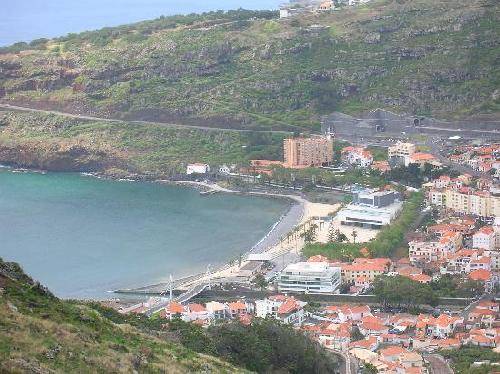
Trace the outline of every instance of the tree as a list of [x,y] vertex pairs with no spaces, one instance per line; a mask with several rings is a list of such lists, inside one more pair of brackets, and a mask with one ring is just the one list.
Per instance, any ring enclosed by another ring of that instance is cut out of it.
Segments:
[[438,304],[438,298],[437,296],[429,285],[420,283],[412,280],[406,277],[398,276],[378,276],[373,284],[374,292],[379,302],[386,308],[396,306],[411,310],[423,304],[434,306]]
[[378,369],[372,364],[368,362],[366,363],[364,363],[364,371],[362,372],[369,374],[374,374],[378,373]]
[[356,341],[363,340],[365,337],[360,331],[358,327],[354,325],[351,331],[351,341]]
[[252,283],[255,284],[253,285],[261,290],[267,289],[268,283],[264,276],[263,275],[259,273],[253,278]]
[[348,240],[347,236],[338,229],[336,231],[336,240],[339,242],[347,242]]
[[336,231],[335,232],[333,224],[330,224],[328,232],[328,242],[331,243],[335,242],[337,238]]
[[353,239],[353,243],[356,243],[356,239],[358,235],[357,231],[355,230],[353,230],[351,236],[352,234]]
[[305,239],[303,240],[307,243],[310,243],[316,241],[317,231],[318,225],[314,224],[313,223],[307,230],[300,234],[301,237]]

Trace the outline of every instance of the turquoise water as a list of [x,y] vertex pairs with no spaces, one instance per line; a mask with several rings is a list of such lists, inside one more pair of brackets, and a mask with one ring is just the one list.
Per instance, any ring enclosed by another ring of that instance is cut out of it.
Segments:
[[72,174],[57,173],[41,174],[0,171],[0,256],[7,260],[18,261],[29,274],[46,285],[58,296],[69,298],[104,298],[112,296],[107,291],[119,288],[145,285],[167,279],[170,273],[176,278],[204,270],[207,264],[221,264],[247,250],[262,237],[287,209],[288,203],[282,200],[220,194],[202,197],[196,190],[151,183],[108,181]]
[[225,10],[242,8],[249,9],[277,9],[282,1],[274,0],[251,0],[247,1],[239,0],[80,0],[76,1],[66,0],[1,0],[0,5],[0,46],[22,41],[28,42],[36,38],[61,36],[73,32],[79,32],[155,18],[164,15],[198,13],[215,10]]

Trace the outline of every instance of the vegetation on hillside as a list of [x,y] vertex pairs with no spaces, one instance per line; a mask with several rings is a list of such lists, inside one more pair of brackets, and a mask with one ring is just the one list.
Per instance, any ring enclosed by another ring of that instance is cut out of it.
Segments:
[[57,299],[47,289],[24,274],[16,263],[3,262],[0,258],[0,372],[93,372],[100,373],[117,372],[234,373],[250,371],[264,373],[314,373],[333,372],[338,365],[337,358],[326,351],[303,334],[274,320],[255,319],[250,326],[244,326],[237,322],[231,322],[215,325],[206,330],[197,325],[176,320],[171,322],[158,317],[149,318],[138,314],[123,315],[96,302],[70,301]]
[[330,13],[308,14],[293,19],[277,19],[277,12],[242,10],[183,16],[164,17],[154,20],[51,39],[40,39],[28,44],[19,43],[0,51],[0,97],[3,102],[128,119],[150,119],[168,122],[201,123],[236,128],[298,129],[319,129],[320,115],[336,111],[354,114],[379,107],[395,111],[437,117],[465,117],[476,114],[498,114],[500,97],[498,93],[499,71],[496,59],[499,53],[498,2],[493,0],[461,0],[442,2],[431,0],[376,0],[358,7],[346,7]]
[[48,290],[25,275],[17,264],[3,262],[0,258],[0,372],[88,372],[103,373],[123,371],[158,372],[163,371],[185,373],[203,372],[230,373],[243,371],[218,359],[205,355],[201,355],[163,338],[157,333],[150,333],[147,329],[135,327],[128,323],[116,324],[97,309],[90,304],[60,300],[52,295]]
[[420,283],[403,276],[387,276],[383,275],[376,278],[373,284],[373,294],[377,296],[377,300],[384,308],[393,307],[403,308],[411,311],[423,304],[434,306],[438,304],[438,298],[429,285]]
[[283,372],[290,373],[321,373],[334,372],[338,365],[338,361],[334,355],[328,353],[316,343],[312,342],[309,338],[289,326],[280,324],[273,319],[262,319],[256,318],[250,325],[246,326],[236,321],[213,325],[206,330],[199,326],[179,320],[172,321],[169,325],[169,329],[177,333],[180,340],[185,346],[198,352],[214,355],[234,364],[259,373]]
[[350,260],[361,255],[359,250],[364,247],[368,248],[370,253],[371,257],[391,257],[397,249],[405,244],[405,235],[413,226],[420,212],[420,206],[424,197],[422,192],[413,192],[410,196],[404,203],[402,211],[398,217],[391,224],[386,226],[380,230],[375,239],[367,243],[332,242],[326,243],[313,243],[307,244],[303,250],[303,253],[306,258],[316,255],[322,255],[332,259]]
[[121,169],[127,172],[164,177],[180,172],[185,172],[186,164],[192,162],[204,162],[216,166],[224,164],[230,165],[235,164],[246,165],[251,158],[265,158],[278,159],[282,158],[282,140],[286,133],[246,132],[224,131],[173,127],[169,126],[123,122],[87,121],[50,114],[26,113],[7,111],[0,112],[0,160],[5,163],[11,162],[20,166],[54,170],[79,170],[84,171],[112,169],[111,173]]
[[[495,368],[490,364],[495,363],[498,364],[500,361],[500,353],[496,353],[491,348],[473,347],[462,347],[456,350],[447,350],[440,352],[444,357],[451,360],[453,369],[456,374],[487,374],[493,372]],[[470,367],[475,362],[484,362],[486,363],[478,367]],[[484,361],[489,361],[489,364]]]

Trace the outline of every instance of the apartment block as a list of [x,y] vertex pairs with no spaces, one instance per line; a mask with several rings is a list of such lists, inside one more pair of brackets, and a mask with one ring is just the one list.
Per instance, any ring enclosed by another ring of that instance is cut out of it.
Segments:
[[410,156],[416,152],[416,146],[412,143],[407,143],[399,142],[392,146],[388,147],[388,157],[391,163],[398,164],[402,164],[406,165],[408,162]]
[[291,168],[300,168],[325,165],[333,161],[333,142],[330,137],[316,137],[304,138],[306,137],[290,138],[284,139],[284,166]]
[[500,216],[500,194],[489,192],[491,191],[480,191],[467,187],[460,188],[434,189],[429,191],[428,198],[431,204],[449,209],[462,214],[473,215],[486,218]]
[[287,266],[280,274],[278,284],[278,288],[279,292],[295,292],[318,293],[337,293],[341,280],[341,273],[340,268],[330,266],[330,264],[325,262],[298,262]]

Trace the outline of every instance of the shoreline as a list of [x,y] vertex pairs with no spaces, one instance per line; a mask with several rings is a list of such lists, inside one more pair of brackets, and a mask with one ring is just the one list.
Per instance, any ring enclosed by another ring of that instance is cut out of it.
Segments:
[[[179,181],[160,179],[145,180],[139,176],[137,179],[127,178],[115,178],[108,176],[104,176],[99,173],[83,172],[72,172],[85,177],[114,181],[139,182],[157,183],[161,184],[192,188],[206,194],[215,193],[223,193],[247,196],[251,196],[273,198],[286,199],[289,203],[288,209],[280,216],[278,220],[271,225],[263,237],[258,241],[242,251],[242,265],[246,262],[249,255],[252,254],[272,252],[273,248],[277,246],[284,237],[302,223],[306,212],[306,204],[311,202],[298,195],[267,192],[261,191],[243,191],[233,190],[222,187],[215,183],[211,183],[191,181]],[[191,273],[173,281],[177,288],[197,282],[203,279],[207,275],[204,273]],[[48,171],[36,169],[18,168],[6,165],[0,165],[0,168],[13,173],[30,173],[47,174]],[[219,275],[235,266],[228,262],[224,262],[213,269],[210,274],[210,278],[219,278]],[[132,291],[155,286],[164,288],[170,284],[166,277],[152,285],[123,289]],[[116,294],[118,290],[107,291]]]

